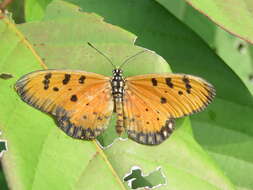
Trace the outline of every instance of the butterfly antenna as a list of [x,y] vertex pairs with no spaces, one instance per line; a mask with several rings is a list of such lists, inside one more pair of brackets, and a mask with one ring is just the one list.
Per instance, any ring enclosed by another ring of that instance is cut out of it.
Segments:
[[121,68],[130,60],[138,55],[139,55],[149,50],[146,50],[148,49],[141,51],[137,53],[132,56],[131,56],[124,61],[120,66],[119,68]]
[[107,56],[95,47],[89,42],[87,42],[89,46],[93,48],[94,49],[108,60],[112,66],[116,69],[116,67],[108,56]]

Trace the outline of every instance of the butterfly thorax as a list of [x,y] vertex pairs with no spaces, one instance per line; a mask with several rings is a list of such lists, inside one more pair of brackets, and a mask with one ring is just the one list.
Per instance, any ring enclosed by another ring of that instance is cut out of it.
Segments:
[[121,69],[114,69],[113,72],[113,77],[111,81],[112,93],[113,97],[115,102],[121,102],[123,101],[123,97],[124,93],[125,82],[123,78],[122,73],[123,73]]

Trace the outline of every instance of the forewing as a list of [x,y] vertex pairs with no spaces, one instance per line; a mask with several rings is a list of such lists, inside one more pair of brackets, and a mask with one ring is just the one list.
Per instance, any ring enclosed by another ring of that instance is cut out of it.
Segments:
[[98,74],[80,71],[62,70],[45,70],[41,71],[37,71],[26,75],[17,81],[15,86],[16,90],[23,100],[32,106],[42,111],[50,114],[54,116],[58,122],[60,128],[67,134],[75,138],[86,139],[93,139],[104,131],[107,125],[113,110],[113,103],[111,93],[110,78]]
[[215,95],[215,90],[213,86],[201,78],[190,75],[178,74],[150,74],[146,75],[142,75],[126,78],[126,88],[124,106],[125,126],[129,137],[138,142],[144,144],[158,144],[164,141],[172,133],[173,129],[174,118],[178,118],[198,112],[204,109],[213,99]]

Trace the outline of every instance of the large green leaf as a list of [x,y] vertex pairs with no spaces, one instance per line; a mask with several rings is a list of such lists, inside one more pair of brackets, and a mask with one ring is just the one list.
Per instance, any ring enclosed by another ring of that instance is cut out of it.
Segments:
[[239,1],[235,0],[228,1],[224,0],[208,0],[204,1],[198,0],[185,0],[195,8],[207,16],[214,22],[226,30],[239,37],[253,44],[253,25],[252,21],[253,17],[252,13],[253,7],[253,2],[248,0],[243,0]]
[[[87,46],[85,42],[90,41],[111,57],[115,64],[119,64],[127,57],[140,50],[140,47],[133,46],[135,36],[119,28],[102,21],[100,17],[93,14],[81,13],[78,8],[70,4],[62,2],[54,2],[47,10],[45,21],[20,25],[18,29],[6,18],[0,22],[1,39],[7,39],[0,46],[4,50],[0,60],[0,72],[11,73],[14,77],[8,80],[0,80],[1,91],[0,100],[0,106],[4,108],[0,112],[0,126],[4,136],[9,142],[9,151],[4,155],[3,163],[8,182],[12,189],[128,189],[125,182],[123,187],[123,177],[130,172],[131,167],[136,165],[142,168],[144,173],[148,173],[160,167],[165,176],[167,183],[166,187],[161,185],[160,189],[234,189],[232,185],[215,164],[194,140],[190,128],[190,123],[188,118],[177,123],[177,129],[170,139],[158,146],[152,147],[137,144],[132,141],[117,141],[109,148],[102,151],[94,142],[74,140],[58,129],[53,121],[49,116],[38,111],[22,102],[13,89],[13,85],[18,78],[28,72],[39,69],[43,66],[41,57],[49,67],[62,68],[83,68],[105,74],[110,74],[111,69],[106,61],[92,49]],[[159,56],[148,51],[134,60],[124,68],[126,75],[138,74],[152,72],[162,72],[169,71],[168,64]],[[35,52],[34,47],[38,51],[40,56]]]
[[[199,143],[205,147],[224,171],[240,189],[253,189],[251,177],[253,172],[252,168],[253,158],[251,153],[253,128],[251,127],[252,119],[251,114],[253,110],[252,105],[253,105],[252,96],[240,80],[208,47],[200,38],[171,15],[168,11],[154,1],[138,0],[123,1],[109,0],[104,2],[91,0],[81,1],[73,0],[71,1],[82,7],[84,11],[94,12],[104,17],[106,21],[122,27],[138,36],[136,43],[144,47],[149,48],[154,50],[164,57],[170,64],[172,71],[190,73],[202,76],[213,82],[218,92],[216,100],[205,113],[193,117],[193,132]],[[204,17],[195,19],[196,13],[191,13],[185,16],[190,20],[193,16],[194,25],[203,30],[198,34],[208,42],[212,48],[216,48],[216,43],[222,43],[220,36],[218,36],[217,40],[213,38],[216,31],[210,21],[208,25],[203,24]],[[234,54],[226,50],[226,57],[222,56],[226,63],[231,66],[225,58],[229,58],[234,56]],[[240,23],[245,25],[242,29],[251,26],[243,22]],[[235,59],[239,59],[240,55],[235,54]],[[174,5],[175,9],[180,8]],[[209,36],[204,36],[208,32]],[[234,70],[239,68],[232,67]],[[234,45],[232,40],[230,44]],[[241,72],[236,70],[237,74]]]

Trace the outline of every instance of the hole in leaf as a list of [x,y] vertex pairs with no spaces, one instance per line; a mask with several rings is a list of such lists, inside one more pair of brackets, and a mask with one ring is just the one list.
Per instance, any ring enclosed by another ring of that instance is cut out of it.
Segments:
[[141,168],[137,166],[133,166],[130,173],[126,174],[124,178],[122,179],[126,182],[128,182],[128,186],[132,189],[144,188],[153,189],[158,187],[162,185],[166,185],[166,179],[163,173],[162,172],[160,167],[159,167],[154,171],[153,171],[148,174],[144,175]]
[[6,80],[14,77],[12,76],[14,75],[12,75],[8,73],[1,73],[0,76],[1,79],[5,79]]
[[237,51],[241,51],[244,47],[244,44],[243,43],[239,43],[237,49],[239,50]]
[[[7,151],[7,141],[3,140],[0,139],[0,159],[2,157],[3,153]],[[1,136],[1,131],[0,134]]]
[[115,126],[115,125],[117,118],[115,113],[110,119],[110,121],[107,128],[101,135],[97,137],[97,140],[101,148],[104,149],[110,148],[115,142],[123,140],[123,141],[127,140],[127,135],[128,134],[124,133],[119,137],[120,136],[116,133]]
[[0,140],[0,159],[2,157],[3,153],[7,151],[7,145],[6,141],[2,140]]
[[249,77],[250,82],[253,82],[253,74],[250,74]]
[[235,47],[238,51],[238,52],[242,54],[245,53],[246,53],[247,45],[247,43],[241,40],[237,41],[236,40]]

